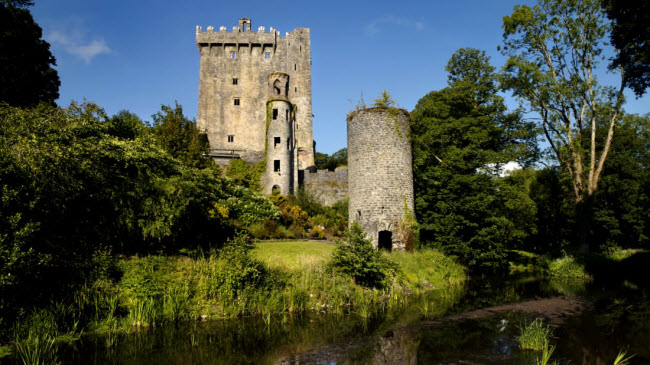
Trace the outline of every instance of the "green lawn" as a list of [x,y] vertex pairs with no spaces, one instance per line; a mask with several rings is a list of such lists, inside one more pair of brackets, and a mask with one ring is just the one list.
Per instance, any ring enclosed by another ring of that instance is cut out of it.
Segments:
[[264,241],[256,243],[253,251],[253,255],[267,264],[272,268],[276,268],[290,270],[302,270],[315,267],[320,266],[329,261],[332,253],[336,246],[335,244],[316,241]]

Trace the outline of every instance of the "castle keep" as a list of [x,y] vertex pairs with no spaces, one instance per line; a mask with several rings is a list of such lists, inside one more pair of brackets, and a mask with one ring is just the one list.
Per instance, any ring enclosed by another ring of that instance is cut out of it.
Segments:
[[210,25],[204,33],[199,25],[196,30],[196,41],[200,54],[199,99],[198,104],[197,127],[207,134],[211,149],[210,155],[220,166],[227,166],[231,160],[239,158],[249,163],[256,163],[266,158],[266,171],[263,178],[264,191],[269,194],[273,189],[280,189],[282,194],[291,194],[297,185],[298,172],[314,165],[314,147],[312,127],[310,32],[308,28],[299,28],[282,36],[272,26],[268,32],[261,26],[254,33],[250,19],[244,18],[229,33],[223,25],[217,32]]
[[314,146],[312,124],[310,31],[306,28],[299,28],[282,36],[273,28],[266,32],[264,26],[253,32],[250,19],[242,18],[230,33],[223,25],[216,33],[211,25],[204,33],[199,25],[196,29],[196,42],[200,55],[200,71],[197,127],[207,134],[210,145],[210,155],[220,166],[225,167],[234,159],[241,159],[250,164],[263,162],[266,168],[262,180],[263,191],[268,195],[277,190],[284,195],[293,194],[301,183],[307,192],[327,206],[349,197],[349,222],[359,222],[375,248],[402,249],[410,242],[409,225],[413,220],[414,199],[411,148],[409,139],[410,117],[407,111],[394,108],[372,108],[353,111],[348,116],[348,167],[341,167],[335,171],[314,171]]

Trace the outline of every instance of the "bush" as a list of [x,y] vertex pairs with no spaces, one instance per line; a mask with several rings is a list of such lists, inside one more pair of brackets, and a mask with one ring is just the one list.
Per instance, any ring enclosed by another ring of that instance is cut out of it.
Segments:
[[316,239],[324,239],[325,237],[325,233],[323,229],[319,226],[314,226],[310,231],[310,237]]
[[584,264],[578,261],[572,256],[563,256],[547,263],[547,271],[550,276],[560,278],[578,278],[587,279],[591,276],[586,272]]
[[384,259],[379,251],[374,249],[369,241],[366,237],[362,228],[355,222],[349,229],[347,237],[347,242],[339,245],[332,255],[332,261],[331,265],[335,268],[351,276],[357,284],[368,287],[383,288],[387,283],[387,277],[393,275],[397,272],[398,268],[396,264]]

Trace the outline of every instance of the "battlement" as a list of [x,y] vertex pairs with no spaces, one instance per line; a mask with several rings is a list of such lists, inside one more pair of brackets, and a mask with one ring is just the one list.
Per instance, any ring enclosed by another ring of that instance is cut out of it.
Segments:
[[221,26],[219,31],[215,31],[213,26],[208,26],[206,31],[203,31],[202,27],[197,25],[196,28],[196,44],[270,44],[275,45],[280,40],[290,37],[294,34],[300,34],[309,33],[309,29],[305,28],[298,28],[291,32],[286,32],[285,36],[281,36],[280,32],[271,26],[267,32],[265,26],[259,26],[256,33],[251,29],[243,29],[239,26],[233,26],[232,31],[228,31],[225,26]]

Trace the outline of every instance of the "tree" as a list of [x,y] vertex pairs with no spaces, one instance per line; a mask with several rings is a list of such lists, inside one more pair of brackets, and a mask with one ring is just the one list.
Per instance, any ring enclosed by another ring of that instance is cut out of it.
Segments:
[[449,87],[432,92],[420,99],[412,113],[412,134],[415,199],[416,215],[421,226],[420,237],[423,244],[441,247],[447,253],[457,256],[474,270],[495,271],[505,267],[505,245],[517,245],[527,235],[523,217],[531,217],[534,207],[524,194],[519,194],[519,182],[503,179],[492,173],[507,162],[516,161],[523,165],[531,164],[535,155],[535,132],[531,124],[523,122],[518,111],[508,112],[502,97],[498,96],[494,70],[484,52],[474,49],[460,49],[451,58],[447,67],[449,74]]
[[611,41],[613,46],[619,51],[613,59],[610,68],[615,69],[621,67],[624,71],[626,87],[630,88],[638,97],[642,96],[650,85],[650,26],[650,2],[646,1],[624,0],[603,0],[603,4],[607,13],[607,17],[612,21]]
[[[534,7],[516,6],[514,12],[503,19],[504,43],[502,53],[510,56],[502,72],[502,86],[528,105],[532,111],[539,115],[539,123],[555,157],[567,170],[571,179],[574,202],[579,223],[581,249],[586,250],[587,233],[590,220],[590,199],[594,196],[610,150],[616,127],[620,120],[623,97],[624,79],[622,73],[617,88],[599,86],[596,75],[602,56],[602,48],[607,28],[600,3],[595,0],[542,0]],[[597,130],[606,128],[606,138],[601,141],[596,138]]]
[[204,155],[208,150],[209,144],[206,135],[197,129],[195,121],[187,119],[183,114],[182,108],[177,102],[174,107],[163,105],[160,112],[153,115],[153,131],[158,140],[160,145],[170,154],[175,158],[189,166],[203,168],[209,167],[216,168],[216,166],[212,160]]
[[5,102],[13,106],[23,107],[36,105],[40,102],[53,103],[59,96],[60,81],[57,72],[51,67],[56,65],[56,61],[50,51],[50,45],[42,39],[42,29],[35,23],[30,11],[19,7],[31,5],[31,1],[6,1],[0,2],[0,102]]

